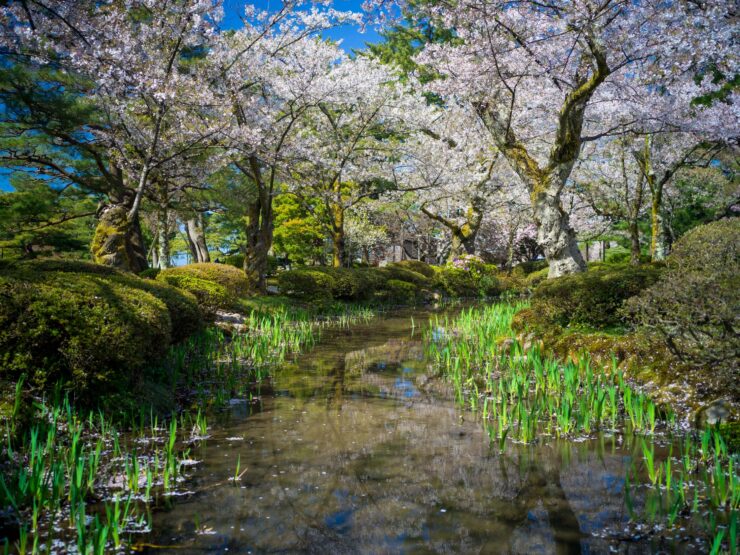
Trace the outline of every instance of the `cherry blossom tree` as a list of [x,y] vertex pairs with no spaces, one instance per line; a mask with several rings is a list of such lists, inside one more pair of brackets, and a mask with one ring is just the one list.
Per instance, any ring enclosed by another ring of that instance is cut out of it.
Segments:
[[301,156],[302,146],[296,135],[299,121],[309,109],[317,106],[328,96],[337,96],[336,84],[326,77],[333,65],[341,62],[344,55],[338,46],[317,39],[320,32],[333,26],[357,20],[356,14],[315,7],[301,11],[301,2],[285,2],[277,12],[257,12],[247,5],[244,28],[221,37],[216,50],[223,71],[220,85],[232,104],[225,140],[233,154],[234,164],[252,183],[254,191],[246,201],[247,215],[245,271],[257,290],[264,290],[267,267],[267,255],[272,246],[274,227],[273,199],[280,192],[279,183],[290,174],[294,161]]
[[539,239],[549,261],[551,277],[584,270],[585,264],[577,246],[577,239],[560,199],[584,143],[605,136],[624,123],[594,117],[605,106],[648,95],[678,75],[697,72],[711,63],[727,75],[735,75],[737,58],[732,49],[734,30],[728,4],[719,0],[698,3],[646,1],[632,4],[607,0],[550,1],[464,0],[452,4],[432,2],[425,14],[455,32],[456,40],[441,44],[428,44],[417,59],[445,77],[429,83],[429,89],[447,99],[453,98],[470,103],[490,133],[491,139],[528,188]]
[[345,227],[346,213],[364,199],[381,194],[395,186],[398,138],[403,132],[405,123],[404,114],[411,112],[414,104],[422,103],[424,99],[401,88],[388,68],[371,59],[359,57],[354,59],[345,58],[328,68],[325,89],[328,93],[299,120],[300,153],[294,161],[288,181],[292,192],[310,208],[315,197],[321,199],[322,211],[317,215],[324,224],[333,244],[333,266],[345,265]]
[[100,119],[86,129],[91,139],[105,146],[108,165],[99,169],[112,180],[121,182],[124,193],[99,212],[100,221],[93,244],[93,256],[98,261],[137,270],[147,266],[139,251],[128,247],[138,233],[138,219],[143,199],[155,182],[169,182],[168,173],[181,174],[191,161],[191,170],[197,173],[203,166],[202,152],[214,144],[222,122],[218,102],[211,93],[206,51],[215,33],[215,23],[221,16],[220,3],[209,0],[185,0],[169,3],[146,0],[133,0],[127,3],[56,0],[35,2],[12,2],[0,12],[3,25],[2,46],[21,55],[28,54],[88,81],[87,95],[100,111]]

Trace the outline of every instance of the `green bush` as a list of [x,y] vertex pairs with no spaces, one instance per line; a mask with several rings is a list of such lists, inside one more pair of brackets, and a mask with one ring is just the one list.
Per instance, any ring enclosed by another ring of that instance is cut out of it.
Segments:
[[85,261],[57,259],[38,259],[17,264],[9,269],[24,280],[31,281],[41,279],[50,272],[64,272],[78,274],[88,274],[102,276],[128,287],[142,290],[153,295],[166,305],[172,325],[172,342],[178,342],[193,334],[201,328],[203,323],[203,315],[200,310],[196,298],[191,294],[166,284],[155,282],[151,279],[142,279],[142,274],[147,272],[156,276],[160,270],[156,269],[145,270],[138,277],[133,274],[110,267]]
[[409,303],[413,304],[419,292],[419,288],[413,283],[401,280],[391,279],[384,286],[382,294],[388,301],[406,304]]
[[49,271],[32,273],[22,270],[0,274],[0,369],[3,379],[14,381],[25,373],[31,386],[49,390],[59,381],[72,389],[80,402],[93,401],[97,396],[114,391],[129,391],[138,380],[141,369],[164,355],[171,338],[171,320],[165,304],[153,295],[139,287],[109,278],[105,272],[76,273],[69,271]]
[[730,371],[729,377],[735,384],[739,383],[737,362],[740,358],[740,260],[738,249],[740,242],[740,218],[722,220],[698,227],[684,235],[675,245],[666,262],[666,271],[654,285],[626,304],[625,311],[636,323],[659,334],[673,354],[684,361],[718,370]]
[[537,270],[527,275],[523,280],[527,287],[534,288],[547,279],[549,273],[549,269],[550,268],[546,267],[539,270]]
[[223,258],[223,263],[234,267],[241,270],[244,268],[245,255],[240,253],[236,254],[228,255]]
[[424,288],[432,285],[432,281],[424,275],[396,264],[391,264],[383,267],[375,268],[374,270],[384,277],[386,281],[392,279],[412,283],[418,287]]
[[631,257],[630,250],[620,246],[607,249],[605,255],[605,262],[612,264],[616,264],[629,262]]
[[156,279],[165,280],[165,276],[188,276],[202,280],[206,280],[219,285],[226,289],[227,294],[234,300],[249,295],[249,283],[244,272],[227,264],[211,263],[196,263],[162,270]]
[[283,272],[278,275],[278,286],[281,293],[288,296],[304,300],[323,300],[330,299],[333,286],[333,278],[325,272],[313,269],[296,269]]
[[200,309],[206,316],[213,317],[218,309],[231,309],[236,300],[231,294],[230,296],[228,289],[219,283],[182,273],[163,271],[157,276],[157,281],[160,281],[192,294],[195,298]]
[[448,295],[454,297],[466,298],[478,296],[479,292],[478,284],[470,272],[460,268],[456,268],[452,266],[435,267],[436,276],[434,284],[436,288]]
[[656,282],[661,272],[661,266],[611,266],[605,265],[586,272],[543,281],[535,289],[532,299],[532,309],[542,323],[563,326],[587,326],[597,328],[603,328],[623,324],[623,318],[619,311],[626,299],[638,294]]
[[311,269],[325,274],[331,278],[331,295],[334,299],[351,301],[356,300],[360,300],[369,296],[368,293],[372,294],[372,291],[368,291],[365,286],[366,284],[362,277],[362,273],[360,270],[343,268],[317,267]]
[[140,289],[155,296],[165,304],[169,313],[172,326],[171,338],[173,343],[179,342],[194,334],[203,327],[203,318],[204,314],[199,305],[197,297],[190,292],[165,283],[149,279],[140,279],[127,274],[112,277],[109,279],[127,286]]
[[431,279],[435,277],[435,271],[433,267],[426,263],[421,261],[413,260],[406,260],[390,264],[390,266],[394,266],[410,270]]
[[138,276],[141,278],[153,280],[156,279],[157,275],[162,271],[158,268],[149,268],[139,273]]
[[489,274],[483,274],[478,281],[478,289],[481,295],[489,297],[500,295],[503,291],[502,284],[497,276]]
[[521,263],[513,267],[511,273],[513,276],[521,278],[526,276],[534,272],[542,270],[549,267],[547,260],[536,260]]

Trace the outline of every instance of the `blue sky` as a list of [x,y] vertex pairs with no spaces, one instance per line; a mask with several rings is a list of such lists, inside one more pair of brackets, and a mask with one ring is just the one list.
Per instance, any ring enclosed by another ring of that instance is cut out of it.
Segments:
[[[380,42],[381,38],[375,30],[368,28],[364,33],[360,33],[358,27],[347,25],[326,32],[326,36],[334,40],[342,39],[342,47],[348,52],[365,48],[366,43]],[[224,8],[225,16],[221,26],[225,28],[237,28],[241,26],[240,16],[247,1],[243,0],[224,0]],[[333,7],[338,10],[361,12],[363,0],[334,0]],[[273,9],[280,3],[267,0],[254,0],[254,4],[263,9],[272,7]]]

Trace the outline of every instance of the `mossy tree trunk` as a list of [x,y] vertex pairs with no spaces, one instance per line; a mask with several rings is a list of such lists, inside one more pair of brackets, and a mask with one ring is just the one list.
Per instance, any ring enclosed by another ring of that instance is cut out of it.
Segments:
[[265,166],[254,155],[244,162],[236,164],[239,169],[252,180],[255,186],[255,192],[247,202],[246,249],[244,264],[244,269],[253,292],[265,294],[266,290],[266,275],[268,271],[268,256],[272,247],[274,226],[273,200],[274,182],[276,174],[274,167]]
[[336,268],[343,267],[346,263],[346,248],[345,219],[345,211],[341,201],[341,196],[340,185],[338,182],[335,187],[335,193],[339,196],[339,200],[330,203],[331,221],[330,235],[332,242],[332,266]]
[[451,241],[447,259],[450,263],[464,254],[475,254],[475,243],[483,218],[483,208],[484,202],[482,198],[474,198],[466,210],[465,219],[461,224],[441,215],[433,212],[426,206],[421,207],[422,212],[431,219],[439,223],[448,229],[451,234]]
[[[478,115],[490,133],[496,145],[528,188],[535,222],[538,229],[538,240],[549,263],[549,278],[585,271],[586,265],[578,248],[575,233],[570,225],[568,214],[563,210],[560,195],[579,156],[583,140],[582,134],[585,110],[595,91],[611,73],[603,46],[585,29],[583,40],[589,45],[580,62],[582,76],[565,97],[558,116],[558,121],[552,147],[545,165],[540,165],[517,136],[512,126],[513,90],[509,90],[510,97],[506,97],[506,91],[496,95],[501,98],[492,103],[478,102],[474,106]],[[556,82],[556,87],[561,88],[561,84]]]
[[147,256],[138,215],[133,218],[129,218],[130,208],[126,203],[105,205],[98,211],[98,222],[91,245],[92,260],[97,263],[138,273],[148,268]]

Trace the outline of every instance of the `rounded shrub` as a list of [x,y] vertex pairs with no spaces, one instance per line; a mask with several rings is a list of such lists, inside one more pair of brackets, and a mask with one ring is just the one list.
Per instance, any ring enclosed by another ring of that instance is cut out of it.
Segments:
[[128,390],[137,382],[142,368],[163,356],[171,338],[171,323],[169,313],[164,303],[149,292],[97,274],[54,271],[31,274],[22,270],[0,274],[0,370],[4,379],[16,380],[24,373],[30,385],[48,390],[59,382],[72,389],[80,401],[91,401],[100,394]]
[[203,315],[194,296],[187,292],[166,284],[156,282],[151,279],[142,279],[145,272],[154,277],[159,273],[160,269],[150,269],[140,273],[139,276],[107,266],[84,261],[59,259],[39,259],[16,264],[10,269],[17,277],[27,281],[42,279],[50,272],[64,272],[76,274],[88,274],[103,277],[130,288],[142,290],[153,295],[166,305],[172,325],[172,342],[178,342],[193,334],[201,328],[203,321]]
[[431,279],[435,274],[434,268],[430,265],[422,261],[414,260],[405,260],[390,264],[390,266],[394,266],[410,270]]
[[388,300],[392,302],[406,304],[413,304],[415,301],[420,289],[413,283],[400,280],[392,279],[387,281],[383,289],[383,296]]
[[478,296],[479,292],[478,285],[471,272],[463,269],[452,266],[444,266],[435,268],[435,287],[450,296],[463,298]]
[[153,295],[164,303],[169,313],[172,327],[172,343],[179,342],[194,334],[202,328],[204,315],[199,305],[198,298],[190,292],[162,282],[149,279],[139,279],[126,274],[118,276],[113,276],[109,279],[127,286],[140,289]]
[[695,228],[678,240],[666,261],[666,271],[655,284],[627,303],[625,313],[644,328],[657,332],[676,357],[692,364],[709,367],[718,372],[724,372],[737,387],[739,380],[737,362],[740,358],[740,258],[739,254],[740,236],[740,218],[733,218],[718,221]]
[[345,300],[359,300],[366,297],[368,291],[363,287],[365,284],[362,278],[362,271],[355,269],[322,267],[318,267],[311,270],[324,273],[331,278],[331,295],[334,299]]
[[536,260],[520,263],[512,268],[511,274],[516,277],[521,278],[528,275],[532,273],[549,267],[547,260]]
[[478,289],[481,295],[491,297],[499,295],[503,292],[502,284],[496,275],[487,274],[483,274],[478,281]]
[[395,264],[391,264],[383,267],[376,268],[377,272],[384,277],[386,281],[391,279],[409,282],[412,283],[418,287],[429,287],[432,283],[432,281],[424,275],[414,271]]
[[532,308],[543,322],[561,326],[583,326],[602,328],[624,324],[620,310],[624,302],[654,284],[660,275],[663,268],[655,264],[636,267],[625,265],[603,265],[582,273],[542,281],[534,291],[532,299]]
[[156,278],[163,279],[167,276],[187,276],[212,282],[226,289],[227,294],[234,299],[249,295],[249,283],[244,272],[227,264],[209,263],[195,263],[182,266],[162,270]]
[[550,268],[546,267],[539,270],[533,272],[527,275],[523,280],[527,287],[534,288],[547,279],[549,273],[549,269]]
[[244,268],[245,256],[244,254],[239,253],[237,254],[228,255],[223,258],[223,263],[241,270]]
[[332,276],[325,272],[313,269],[296,269],[283,272],[278,275],[278,286],[281,293],[288,296],[304,300],[325,300],[331,298],[331,294],[333,286],[333,280]]
[[198,306],[203,313],[211,317],[220,309],[229,309],[233,304],[235,299],[229,292],[227,288],[220,284],[213,281],[182,273],[163,271],[157,277],[157,281],[163,282],[167,284],[192,294],[197,301]]
[[137,275],[141,278],[153,280],[156,279],[157,275],[160,273],[161,269],[159,268],[149,268],[145,270],[144,270]]

